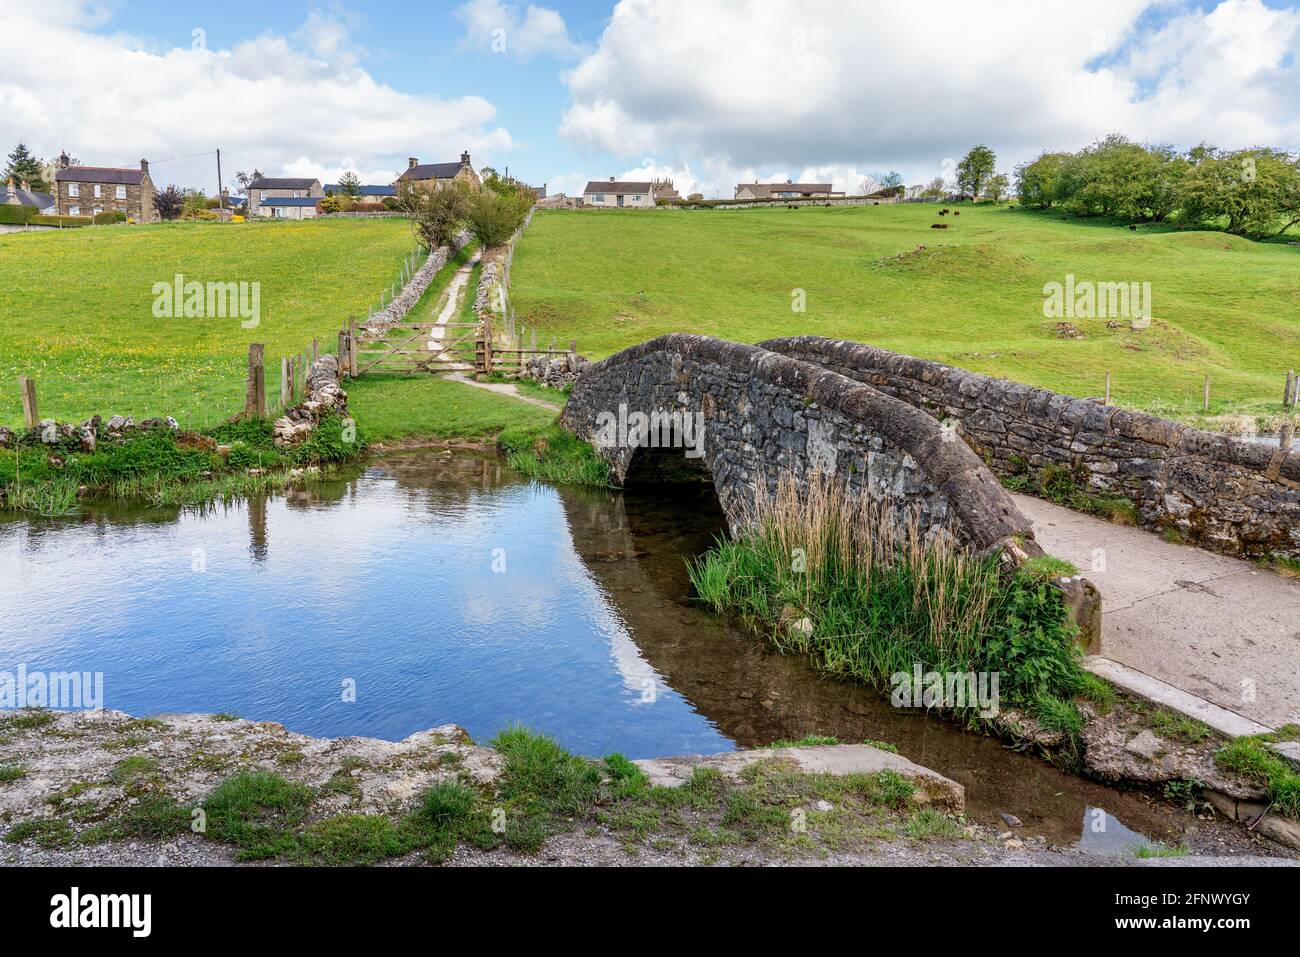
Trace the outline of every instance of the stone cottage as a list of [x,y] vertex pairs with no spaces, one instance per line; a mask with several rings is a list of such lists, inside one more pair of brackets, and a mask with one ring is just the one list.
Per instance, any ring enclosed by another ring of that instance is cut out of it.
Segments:
[[125,213],[130,220],[139,223],[154,223],[162,220],[155,203],[156,189],[150,177],[148,160],[141,159],[139,169],[72,166],[66,152],[61,154],[55,176],[55,203],[58,215],[91,216],[101,212],[118,211]]
[[262,176],[252,181],[247,188],[248,215],[275,218],[302,219],[315,217],[316,202],[325,195],[320,179],[312,178],[275,178]]
[[407,185],[422,187],[432,186],[437,187],[453,180],[460,180],[476,187],[481,186],[480,178],[473,168],[469,153],[463,151],[458,162],[420,164],[417,157],[408,157],[408,167],[392,184],[398,192]]

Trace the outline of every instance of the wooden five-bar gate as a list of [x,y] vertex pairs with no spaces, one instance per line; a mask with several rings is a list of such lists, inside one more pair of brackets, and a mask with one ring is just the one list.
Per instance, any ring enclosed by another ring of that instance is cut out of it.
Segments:
[[387,373],[406,374],[421,373],[520,374],[530,358],[539,355],[566,356],[576,354],[576,341],[571,341],[568,350],[558,348],[553,340],[550,348],[538,348],[534,337],[530,348],[524,348],[522,343],[515,342],[516,348],[499,347],[493,340],[491,322],[402,322],[389,327],[382,335],[367,339],[363,337],[355,320],[350,320],[348,329],[339,332],[340,369],[346,375],[357,376],[368,373]]

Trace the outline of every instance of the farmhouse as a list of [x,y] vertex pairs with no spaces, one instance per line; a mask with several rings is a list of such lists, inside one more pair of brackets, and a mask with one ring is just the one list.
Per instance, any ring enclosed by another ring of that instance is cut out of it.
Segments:
[[589,181],[583,191],[583,205],[597,207],[608,207],[653,208],[655,204],[655,196],[654,183],[617,181],[612,177],[607,181]]
[[408,168],[391,184],[398,190],[407,185],[424,186],[431,185],[437,187],[453,180],[462,180],[476,187],[481,185],[479,177],[472,166],[469,152],[462,152],[459,162],[420,164],[417,157],[408,157]]
[[784,183],[744,183],[736,185],[734,198],[738,200],[798,199],[840,197],[845,193],[833,191],[833,183],[795,183],[788,180]]
[[55,204],[59,215],[88,216],[107,211],[119,211],[135,222],[150,223],[161,221],[155,202],[156,191],[149,174],[148,160],[141,159],[139,169],[73,166],[66,153],[61,153],[55,178]]
[[53,194],[31,190],[28,183],[25,179],[16,187],[12,177],[9,177],[4,191],[0,192],[0,204],[7,205],[32,207],[42,214],[50,214],[54,212],[55,201]]
[[259,177],[247,186],[248,214],[274,218],[297,219],[312,218],[315,214],[315,205],[317,200],[325,195],[320,180],[312,178],[281,178]]

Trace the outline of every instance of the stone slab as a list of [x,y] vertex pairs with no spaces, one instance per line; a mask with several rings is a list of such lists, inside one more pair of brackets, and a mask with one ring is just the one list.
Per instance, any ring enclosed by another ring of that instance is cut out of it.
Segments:
[[963,786],[902,756],[867,745],[829,745],[825,746],[744,750],[707,755],[692,755],[638,760],[634,762],[646,775],[653,786],[676,787],[685,784],[698,767],[715,769],[728,778],[737,779],[746,768],[761,761],[776,759],[793,762],[800,770],[808,773],[837,775],[868,774],[888,770],[895,771],[918,786],[917,803],[934,805],[955,813],[963,812],[965,805]]

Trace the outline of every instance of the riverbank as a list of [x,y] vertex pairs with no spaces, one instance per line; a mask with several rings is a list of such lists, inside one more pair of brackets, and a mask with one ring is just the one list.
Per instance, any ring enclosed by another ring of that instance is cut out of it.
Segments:
[[1294,862],[1296,856],[1209,823],[1194,838],[1197,846],[1088,854],[965,821],[962,786],[892,753],[886,745],[834,746],[799,741],[771,749],[633,763],[615,754],[598,761],[574,757],[545,737],[514,727],[483,747],[453,724],[423,731],[396,743],[370,738],[314,738],[225,715],[166,715],[144,720],[113,711],[70,713],[25,711],[0,719],[0,864],[224,865],[260,862],[284,864],[588,864],[645,865],[752,864],[1022,865],[1139,864],[1158,856],[1174,856],[1183,861]]

